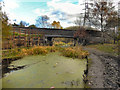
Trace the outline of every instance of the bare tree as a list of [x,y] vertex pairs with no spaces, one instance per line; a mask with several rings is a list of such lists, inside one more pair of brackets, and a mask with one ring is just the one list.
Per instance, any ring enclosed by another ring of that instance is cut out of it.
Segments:
[[24,21],[20,21],[20,22],[19,26],[22,27],[28,26],[30,24]]
[[115,6],[113,6],[113,3],[107,0],[96,0],[92,3],[90,3],[91,6],[89,10],[91,13],[89,13],[89,15],[88,19],[91,23],[93,25],[99,29],[100,31],[101,29],[102,35],[103,41],[104,39],[104,33],[107,29],[106,28],[108,25],[108,23],[107,23],[110,18],[115,16],[117,14],[115,10]]
[[91,27],[90,22],[88,19],[90,11],[89,8],[90,10],[89,5],[90,3],[91,5],[90,0],[85,0],[83,4],[81,5],[84,5],[84,10],[83,8],[84,12],[82,13],[80,13],[80,14],[75,21],[75,24],[80,27],[82,26],[85,27]]
[[49,18],[47,15],[42,15],[44,16],[38,16],[36,20],[36,26],[38,27],[45,28],[50,25],[47,25],[50,23],[46,22],[50,19]]
[[79,29],[81,25],[82,27],[83,19],[83,15],[82,14],[78,17],[77,18],[74,22],[78,27],[79,25]]

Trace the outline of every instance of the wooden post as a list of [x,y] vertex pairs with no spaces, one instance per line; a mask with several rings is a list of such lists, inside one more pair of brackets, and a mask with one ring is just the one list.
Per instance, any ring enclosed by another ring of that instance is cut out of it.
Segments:
[[21,28],[19,28],[19,42],[21,45]]
[[9,43],[9,47],[11,50],[12,46],[11,48],[12,37],[10,35],[9,39],[10,38]]
[[9,36],[7,39],[7,49],[9,49]]
[[43,46],[45,46],[45,35],[43,33]]
[[38,30],[38,45],[39,47],[39,42],[40,38],[39,35],[40,35]]
[[34,40],[33,42],[34,37],[34,33],[32,29],[32,46],[34,46]]
[[12,44],[13,42],[13,49],[15,46],[15,40],[14,42],[15,38],[15,29],[13,27],[13,39]]
[[32,42],[31,37],[31,28],[29,31],[29,38],[30,42],[29,45],[30,47]]
[[35,34],[34,41],[34,47],[36,44],[36,36],[37,38],[36,33],[37,33],[34,29]]
[[19,28],[19,37],[21,37],[21,28]]
[[37,47],[38,43],[37,41],[38,37],[38,33],[36,29],[36,36],[35,34],[36,38],[35,44]]
[[25,31],[25,38],[24,39],[25,47],[27,47],[27,43],[25,42],[27,42],[26,38],[27,40],[26,33],[26,29]]
[[33,45],[33,39],[32,41],[33,37],[31,37],[32,31],[31,29],[30,31],[30,40],[31,44],[30,42],[31,46]]
[[31,41],[30,30],[32,29],[29,29],[29,46],[31,45]]
[[30,45],[30,29],[28,29],[28,48]]

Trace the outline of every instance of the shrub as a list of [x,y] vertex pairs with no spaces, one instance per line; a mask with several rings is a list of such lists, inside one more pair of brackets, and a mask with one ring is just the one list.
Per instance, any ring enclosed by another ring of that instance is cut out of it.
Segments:
[[3,50],[2,53],[2,57],[10,57],[15,56],[19,54],[19,49],[12,49],[8,50]]
[[47,54],[49,52],[45,49],[47,48],[41,47],[34,47],[33,49],[33,53],[34,55],[36,54],[40,55],[38,54]]
[[66,44],[63,42],[54,42],[54,45],[57,46],[62,46]]
[[55,52],[56,50],[56,49],[53,45],[52,47],[48,46],[44,47],[46,46],[35,46],[35,47],[28,49],[23,48],[25,49],[21,49],[20,55],[22,56],[33,55],[45,55],[49,52]]
[[50,52],[54,52],[58,51],[62,53],[63,56],[74,58],[81,58],[79,59],[84,58],[90,54],[86,51],[82,50],[82,48],[80,47],[71,47],[67,48],[57,47],[51,46],[53,47],[49,46],[34,46],[34,47],[27,49],[29,48],[18,49],[14,49],[6,51],[3,52],[3,57],[12,57],[13,56],[22,57],[30,55],[45,55]]
[[48,53],[48,51],[46,49],[46,47],[41,47],[43,46],[35,47],[37,46],[34,47],[30,49],[22,49],[20,53],[21,56],[32,55],[41,55],[39,54],[44,55]]
[[62,55],[67,56],[65,57],[77,58],[81,58],[79,59],[84,58],[90,54],[86,51],[82,50],[82,48],[80,47],[70,47],[68,48],[64,48],[62,51]]
[[55,52],[57,50],[56,47],[52,46],[53,47],[47,46],[46,49],[48,52]]

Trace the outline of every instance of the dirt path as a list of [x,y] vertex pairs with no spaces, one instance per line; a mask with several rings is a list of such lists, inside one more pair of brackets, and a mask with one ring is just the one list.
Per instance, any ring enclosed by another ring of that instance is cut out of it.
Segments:
[[118,58],[109,54],[102,52],[92,48],[84,48],[84,49],[89,51],[90,55],[89,58],[90,58],[92,62],[89,68],[88,73],[89,80],[88,81],[88,85],[92,88],[115,88],[117,89],[115,90],[120,89],[120,81],[117,79],[119,79],[118,74],[119,72],[118,65],[119,67],[118,62]]

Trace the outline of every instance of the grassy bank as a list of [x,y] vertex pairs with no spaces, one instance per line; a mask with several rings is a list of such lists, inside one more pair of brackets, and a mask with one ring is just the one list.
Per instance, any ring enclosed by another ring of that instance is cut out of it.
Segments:
[[98,50],[108,53],[115,55],[117,55],[118,50],[117,45],[118,44],[98,44],[94,45],[90,45],[86,46],[86,47],[98,49]]

